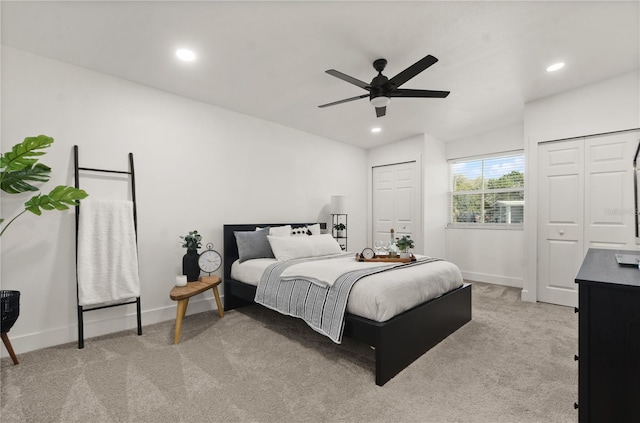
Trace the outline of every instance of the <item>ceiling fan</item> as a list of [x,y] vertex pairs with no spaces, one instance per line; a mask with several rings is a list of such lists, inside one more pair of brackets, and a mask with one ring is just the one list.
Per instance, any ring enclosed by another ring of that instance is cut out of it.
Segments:
[[370,103],[375,107],[377,117],[385,116],[386,112],[386,106],[389,104],[392,97],[418,98],[444,98],[449,95],[449,91],[420,90],[414,89],[400,89],[399,87],[438,61],[434,56],[428,55],[390,79],[383,75],[382,72],[387,64],[387,60],[383,58],[378,59],[373,62],[373,67],[378,73],[369,84],[333,69],[327,70],[326,73],[352,84],[369,91],[369,93],[318,106],[322,108],[331,106],[367,97],[370,97]]

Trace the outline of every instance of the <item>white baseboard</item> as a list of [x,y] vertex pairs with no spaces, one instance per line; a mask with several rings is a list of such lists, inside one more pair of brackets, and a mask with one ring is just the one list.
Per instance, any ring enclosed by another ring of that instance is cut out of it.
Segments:
[[517,288],[523,288],[523,279],[517,278],[486,274],[473,272],[462,271],[463,278],[466,280],[475,281],[494,284],[512,287]]
[[521,293],[521,300],[527,302],[533,302],[533,303],[537,302],[537,300],[533,294],[527,289],[523,289]]
[[[78,343],[78,328],[77,321],[72,326],[47,330],[13,337],[11,332],[8,333],[11,344],[20,361],[20,354],[35,350],[71,342]],[[91,342],[91,338],[111,333],[133,329],[137,329],[137,320],[135,305],[129,305],[129,310],[126,314],[115,317],[103,317],[110,312],[101,311],[85,312],[83,316],[84,324],[84,335],[85,345]],[[151,310],[142,310],[142,333],[144,337],[144,326],[176,319],[177,302],[165,307]],[[217,307],[214,297],[210,298],[190,298],[187,310],[187,315],[209,311],[217,312]],[[7,352],[3,346],[1,352],[1,357],[9,357]],[[97,315],[102,312],[101,318],[92,318],[92,314]]]

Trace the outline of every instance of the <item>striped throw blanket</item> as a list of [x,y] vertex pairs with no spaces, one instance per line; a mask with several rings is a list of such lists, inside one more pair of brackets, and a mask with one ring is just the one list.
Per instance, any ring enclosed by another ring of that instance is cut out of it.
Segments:
[[[306,259],[300,259],[274,263],[265,270],[258,285],[255,298],[256,302],[283,314],[303,319],[311,328],[328,337],[337,344],[341,343],[344,326],[344,318],[348,297],[352,287],[361,278],[374,274],[404,267],[420,265],[441,260],[437,258],[423,257],[413,262],[403,263],[391,266],[387,263],[378,267],[370,267],[350,271],[338,277],[332,285],[320,286],[311,275],[308,279],[301,276],[295,279],[281,279],[281,274],[289,267],[310,260],[331,260],[337,256]],[[331,262],[327,262],[327,266],[331,266]]]

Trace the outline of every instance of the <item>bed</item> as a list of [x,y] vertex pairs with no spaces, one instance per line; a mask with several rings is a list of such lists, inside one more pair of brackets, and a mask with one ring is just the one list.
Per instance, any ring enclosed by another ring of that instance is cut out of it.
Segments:
[[[383,322],[370,319],[347,312],[344,319],[344,336],[366,343],[375,349],[375,383],[380,387],[441,341],[471,320],[471,285],[465,284],[403,312]],[[226,312],[255,302],[257,286],[237,280],[232,277],[232,266],[239,258],[238,247],[234,231],[253,231],[258,227],[275,227],[287,225],[297,228],[311,225],[302,223],[292,224],[262,224],[226,224],[223,229],[224,245],[223,261],[224,271],[224,307]]]

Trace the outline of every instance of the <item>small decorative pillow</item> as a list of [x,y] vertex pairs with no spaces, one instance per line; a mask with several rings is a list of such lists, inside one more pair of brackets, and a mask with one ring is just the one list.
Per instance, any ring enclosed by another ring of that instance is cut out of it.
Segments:
[[314,257],[342,253],[342,249],[335,239],[329,234],[321,234],[323,235],[311,236],[277,237],[273,236],[267,236],[273,252],[277,260],[284,261],[306,257]]
[[307,226],[302,226],[304,227],[300,227],[292,228],[291,232],[291,236],[306,236],[311,235],[311,232]]
[[239,262],[241,263],[247,260],[259,258],[275,258],[269,242],[267,236],[269,232],[269,227],[254,231],[234,231],[239,255]]
[[291,236],[314,235],[320,235],[321,231],[320,224],[312,224],[314,225],[309,225],[301,227],[293,228],[292,228],[291,232]]

